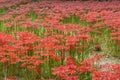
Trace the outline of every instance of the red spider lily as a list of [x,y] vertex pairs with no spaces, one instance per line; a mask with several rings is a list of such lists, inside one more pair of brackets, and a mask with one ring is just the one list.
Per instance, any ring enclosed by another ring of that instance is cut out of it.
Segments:
[[19,23],[19,27],[20,26],[24,28],[38,28],[39,26],[39,24],[34,22],[28,21],[27,22],[23,22]]
[[24,56],[21,60],[22,64],[21,63],[21,67],[25,67],[26,69],[26,67],[31,70],[31,69],[35,69],[40,66],[43,62],[40,58],[39,56],[30,56],[32,57],[28,56]]
[[119,75],[120,77],[120,64],[113,64],[115,65],[111,65],[111,66],[115,73]]
[[36,69],[36,66],[30,65],[29,66],[28,64],[27,69],[31,70]]
[[78,42],[78,39],[74,37],[67,37],[66,40],[66,44],[67,46],[74,45]]
[[[22,14],[14,18],[14,21],[18,21],[26,19],[26,18],[25,14]],[[19,24],[19,23],[18,22],[18,24]]]
[[78,80],[78,76],[76,75],[78,74],[77,71],[77,66],[75,61],[74,58],[70,57],[67,59],[67,65],[66,66],[62,66],[55,68],[53,68],[53,74],[58,76],[59,77],[63,80]]
[[1,63],[5,63],[9,62],[9,58],[5,58],[5,57],[0,60]]
[[31,33],[32,32],[17,32],[18,37],[17,44],[21,45],[24,44],[32,44],[39,41],[39,39],[36,35]]
[[36,68],[36,74],[39,75],[42,73],[41,69],[40,68]]
[[10,52],[9,53],[5,52],[1,52],[0,57],[1,58],[0,61],[2,63],[6,63],[15,64],[20,62],[20,58],[14,53]]
[[79,72],[80,70],[80,74],[82,74],[86,72],[90,72],[91,73],[97,70],[93,67],[89,65],[90,66],[83,65],[79,67],[78,68]]
[[103,56],[101,55],[95,55],[93,58],[87,59],[80,63],[83,65],[90,65],[96,61],[101,59]]
[[31,51],[32,53],[37,50],[36,47],[37,46],[36,43],[37,45],[40,40],[35,34],[28,32],[17,32],[16,34],[19,36],[16,36],[15,44],[14,48],[16,49],[16,53],[19,55],[23,56],[25,54],[29,54]]
[[6,79],[9,80],[13,80],[18,78],[15,76],[10,76]]
[[16,46],[13,44],[9,44],[11,45],[5,45],[2,47],[0,47],[0,51],[9,52],[13,52],[17,51]]
[[64,35],[60,34],[55,34],[54,37],[59,40],[62,41],[64,41]]
[[16,55],[18,54],[13,53],[9,53],[10,59],[9,63],[10,62],[12,64],[16,64],[20,62],[22,60]]
[[10,28],[14,26],[14,23],[12,22],[8,22],[7,24],[6,22],[6,27]]
[[56,45],[54,48],[57,50],[68,50],[68,47],[67,47],[63,45]]
[[119,36],[120,34],[119,30],[118,32],[115,32],[111,33],[111,35],[112,37]]
[[14,37],[11,35],[2,33],[1,31],[0,33],[0,45],[3,46],[8,44],[12,44],[14,41]]
[[94,40],[88,35],[86,35],[82,34],[84,35],[77,35],[77,38],[80,40]]
[[93,80],[119,80],[120,78],[120,77],[116,75],[117,74],[107,71],[109,72],[103,71],[101,72],[97,71],[99,72],[94,72],[93,75]]
[[50,49],[54,49],[54,46],[59,44],[60,43],[59,40],[56,39],[52,37],[49,37],[41,39],[40,43],[41,43],[43,47],[44,45],[44,48]]
[[41,56],[47,57],[46,60],[49,61],[51,59],[55,61],[59,61],[60,59],[60,58],[56,53],[55,55],[55,50],[51,49],[46,49],[48,50],[45,49],[41,54]]

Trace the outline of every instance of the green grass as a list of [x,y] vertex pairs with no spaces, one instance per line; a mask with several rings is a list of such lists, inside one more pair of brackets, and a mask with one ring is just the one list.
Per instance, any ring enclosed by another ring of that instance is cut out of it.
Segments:
[[34,23],[37,18],[39,16],[33,11],[31,11],[28,15],[31,19]]
[[60,21],[65,24],[69,23],[74,24],[79,24],[83,26],[84,27],[88,26],[89,24],[90,26],[90,23],[85,21],[86,20],[82,20],[78,17],[74,15],[73,15],[69,17],[64,19],[65,20]]
[[1,17],[8,12],[8,8],[0,8],[0,17]]

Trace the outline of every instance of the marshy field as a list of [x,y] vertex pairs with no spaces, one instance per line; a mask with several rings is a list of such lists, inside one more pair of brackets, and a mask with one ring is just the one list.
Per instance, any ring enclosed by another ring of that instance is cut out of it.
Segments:
[[98,1],[100,0],[92,1],[94,0],[82,1],[78,0],[78,1],[48,0],[0,0],[0,80],[120,80],[120,0],[104,1]]

